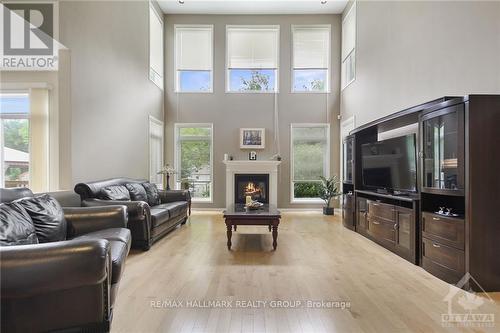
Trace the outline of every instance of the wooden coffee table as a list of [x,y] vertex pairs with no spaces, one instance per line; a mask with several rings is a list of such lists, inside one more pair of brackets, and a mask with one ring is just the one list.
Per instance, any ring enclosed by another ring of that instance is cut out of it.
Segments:
[[232,243],[231,244],[232,230],[236,231],[238,225],[257,225],[268,226],[270,233],[272,230],[273,242],[273,248],[275,251],[277,246],[278,228],[281,216],[280,212],[273,206],[265,205],[261,208],[257,210],[250,210],[246,211],[244,204],[234,204],[223,212],[227,229],[227,246],[230,251]]

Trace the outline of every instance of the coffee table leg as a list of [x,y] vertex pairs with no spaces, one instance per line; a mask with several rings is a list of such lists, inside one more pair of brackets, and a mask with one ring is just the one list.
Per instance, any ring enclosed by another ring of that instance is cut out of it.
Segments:
[[278,225],[277,224],[272,226],[273,245],[273,249],[276,250],[277,246],[278,229]]
[[230,221],[226,220],[227,234],[227,244],[228,250],[231,250],[231,245],[232,245],[231,241],[232,233],[232,226]]
[[235,225],[233,226],[235,233],[237,230],[237,225]]
[[270,223],[268,227],[269,227],[269,232],[271,232],[272,228],[272,226]]

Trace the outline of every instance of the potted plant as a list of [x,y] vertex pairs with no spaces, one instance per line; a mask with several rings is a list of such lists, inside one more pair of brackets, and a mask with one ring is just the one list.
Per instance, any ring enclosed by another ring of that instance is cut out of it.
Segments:
[[336,198],[341,194],[338,190],[339,181],[336,175],[330,178],[320,177],[321,181],[322,181],[320,191],[320,198],[325,201],[326,205],[323,209],[323,215],[334,215],[334,208],[332,205],[332,199]]

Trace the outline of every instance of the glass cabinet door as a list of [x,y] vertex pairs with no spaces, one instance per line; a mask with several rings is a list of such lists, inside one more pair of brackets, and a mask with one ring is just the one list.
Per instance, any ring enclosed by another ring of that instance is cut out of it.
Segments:
[[425,192],[425,188],[437,190],[463,190],[464,178],[464,162],[463,158],[464,154],[464,119],[463,104],[434,112],[424,116],[422,123],[423,137],[423,177],[422,182]]
[[352,183],[353,181],[353,162],[354,158],[353,153],[354,144],[354,140],[352,137],[346,139],[343,146],[344,148],[343,157],[344,155],[343,172],[343,181],[346,183]]

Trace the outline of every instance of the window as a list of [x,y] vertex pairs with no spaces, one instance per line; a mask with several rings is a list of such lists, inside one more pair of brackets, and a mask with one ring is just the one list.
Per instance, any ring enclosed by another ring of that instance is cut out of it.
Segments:
[[150,75],[149,73],[150,80],[154,82],[160,89],[163,89],[163,70],[164,66],[163,53],[163,21],[160,15],[153,6],[154,5],[150,4],[149,13],[149,38],[150,36],[149,45],[150,69]]
[[355,80],[355,55],[356,33],[356,1],[354,3],[345,16],[342,22],[342,79],[341,77],[342,85],[342,90]]
[[6,93],[0,95],[0,115],[1,123],[0,130],[2,147],[1,158],[2,172],[0,176],[1,180],[1,187],[9,188],[14,187],[29,187],[30,183],[30,146],[29,142],[30,124],[29,118],[30,102],[28,93],[14,93],[10,94]]
[[149,118],[149,177],[150,183],[155,184],[160,188],[162,188],[162,175],[158,175],[158,171],[160,171],[164,165],[164,123],[161,121],[151,116]]
[[179,189],[190,189],[193,201],[204,202],[212,202],[212,179],[213,151],[212,147],[213,143],[213,124],[175,124],[175,125],[175,135],[176,139],[175,150],[176,188]]
[[176,92],[213,92],[213,25],[196,25],[192,26],[182,25],[175,25],[175,46],[176,88]]
[[291,173],[292,177],[291,186],[291,198],[292,202],[318,202],[322,200],[318,197],[321,186],[320,176],[329,177],[329,160],[330,152],[329,141],[329,124],[291,124]]
[[227,69],[226,84],[226,91],[231,92],[246,92],[250,93],[263,92],[278,92],[279,26],[226,26],[226,58]]
[[330,53],[330,25],[315,25],[311,26],[292,26],[293,50],[293,63],[292,74],[293,78],[292,85],[292,92],[329,92],[329,75]]

